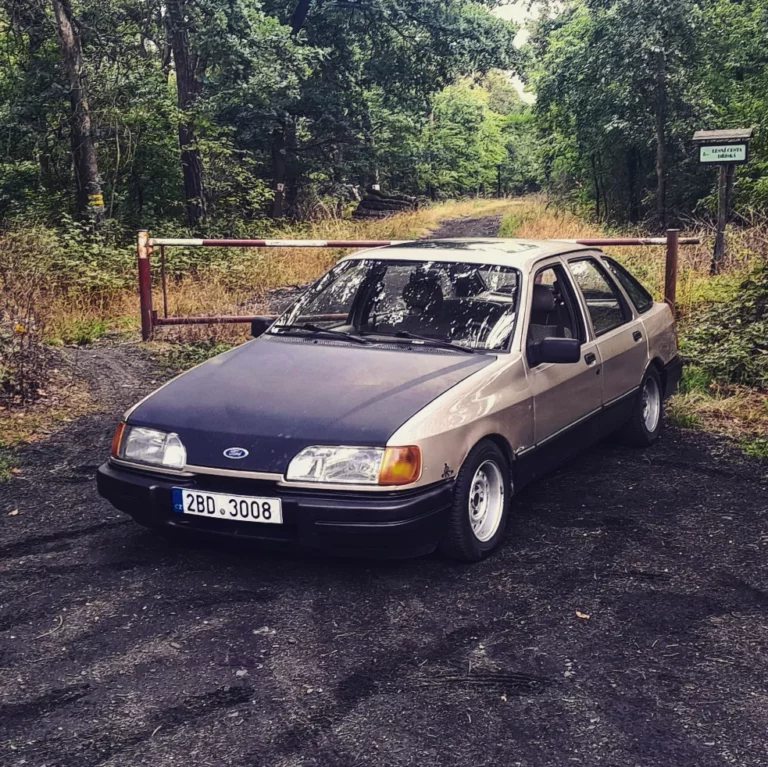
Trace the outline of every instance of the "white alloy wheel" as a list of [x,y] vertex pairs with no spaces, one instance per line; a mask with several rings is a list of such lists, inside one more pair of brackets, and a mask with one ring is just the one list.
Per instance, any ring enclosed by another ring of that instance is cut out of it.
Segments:
[[645,381],[642,393],[642,415],[645,426],[649,433],[655,432],[659,422],[661,411],[661,395],[658,383],[655,377],[648,376]]
[[500,467],[492,460],[486,460],[477,469],[472,480],[468,502],[468,510],[472,532],[479,542],[488,542],[496,533],[502,520],[504,508],[504,484]]

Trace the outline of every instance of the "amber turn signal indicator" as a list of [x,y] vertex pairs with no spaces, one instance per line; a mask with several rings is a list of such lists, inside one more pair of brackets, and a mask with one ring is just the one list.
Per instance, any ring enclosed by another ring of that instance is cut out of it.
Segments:
[[406,447],[386,447],[379,475],[379,485],[402,485],[412,483],[420,477],[422,466],[420,449],[414,445]]
[[125,422],[121,422],[118,426],[113,437],[111,447],[111,453],[112,457],[119,457],[119,452],[122,440],[126,425]]

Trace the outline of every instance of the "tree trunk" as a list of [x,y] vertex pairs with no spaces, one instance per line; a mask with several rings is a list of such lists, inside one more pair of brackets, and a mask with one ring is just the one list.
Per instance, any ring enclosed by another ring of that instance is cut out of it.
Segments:
[[666,133],[667,111],[667,91],[666,64],[663,52],[658,52],[657,57],[657,74],[656,81],[657,89],[656,120],[656,133],[657,147],[656,164],[657,186],[657,216],[660,228],[665,230],[667,213],[666,206]]
[[283,203],[285,191],[286,163],[286,155],[285,132],[283,126],[277,126],[272,133],[273,188],[274,192],[273,203],[271,209],[271,217],[275,219],[281,219],[284,214]]
[[596,162],[594,155],[591,155],[591,164],[593,176],[593,181],[595,196],[595,209],[596,219],[600,220],[601,209],[600,204],[600,188],[599,179]]
[[94,226],[99,227],[104,217],[104,204],[96,151],[92,133],[92,125],[88,101],[81,41],[75,25],[70,0],[52,0],[61,51],[70,85],[71,121],[71,143],[76,185],[78,213],[92,220]]
[[292,15],[291,24],[292,34],[295,35],[301,30],[306,20],[311,4],[312,0],[299,0]]
[[627,153],[627,167],[628,189],[629,200],[628,211],[628,218],[631,223],[638,223],[640,218],[640,205],[638,191],[638,152],[636,148],[632,146]]
[[367,105],[362,115],[362,124],[364,135],[364,141],[366,164],[365,170],[362,175],[361,184],[363,190],[380,187],[380,172],[378,163],[375,132],[369,109]]
[[[170,34],[176,75],[178,108],[183,112],[188,111],[200,94],[200,86],[197,76],[197,57],[190,51],[185,14],[186,0],[167,0],[166,7],[167,11],[166,20]],[[195,229],[206,217],[206,205],[202,158],[191,122],[191,117],[188,113],[179,124],[178,132],[188,223]]]
[[342,192],[344,174],[343,157],[344,159],[343,145],[340,144],[333,147],[332,154],[333,169],[332,170],[332,176],[334,188],[334,193],[338,195],[336,209],[336,215],[340,218],[342,217],[345,198]]

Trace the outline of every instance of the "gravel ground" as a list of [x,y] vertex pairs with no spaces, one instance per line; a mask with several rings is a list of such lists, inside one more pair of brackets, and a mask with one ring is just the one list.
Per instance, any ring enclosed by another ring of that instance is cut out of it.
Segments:
[[112,431],[122,409],[153,388],[161,375],[135,346],[80,351],[78,363],[102,403],[102,411],[75,421],[51,439],[20,451],[21,474],[0,488],[0,764],[57,767],[180,765],[243,767],[335,766],[602,765],[614,767],[763,766],[768,764],[768,573],[765,568],[768,467],[738,454],[725,442],[668,428],[654,448],[642,452],[605,443],[519,495],[509,536],[496,556],[474,566],[460,566],[435,556],[399,562],[371,562],[175,543],[144,531],[97,497],[92,473],[108,452]]

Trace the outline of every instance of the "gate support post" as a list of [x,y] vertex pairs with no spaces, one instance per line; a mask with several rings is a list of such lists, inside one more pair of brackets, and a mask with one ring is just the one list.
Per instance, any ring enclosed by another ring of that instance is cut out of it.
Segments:
[[677,316],[676,301],[677,285],[678,263],[679,239],[680,230],[670,228],[667,233],[664,300],[670,307],[674,315]]
[[139,288],[141,327],[142,341],[147,341],[151,339],[153,331],[151,269],[151,259],[152,248],[149,244],[149,231],[143,230],[138,232],[137,247]]

